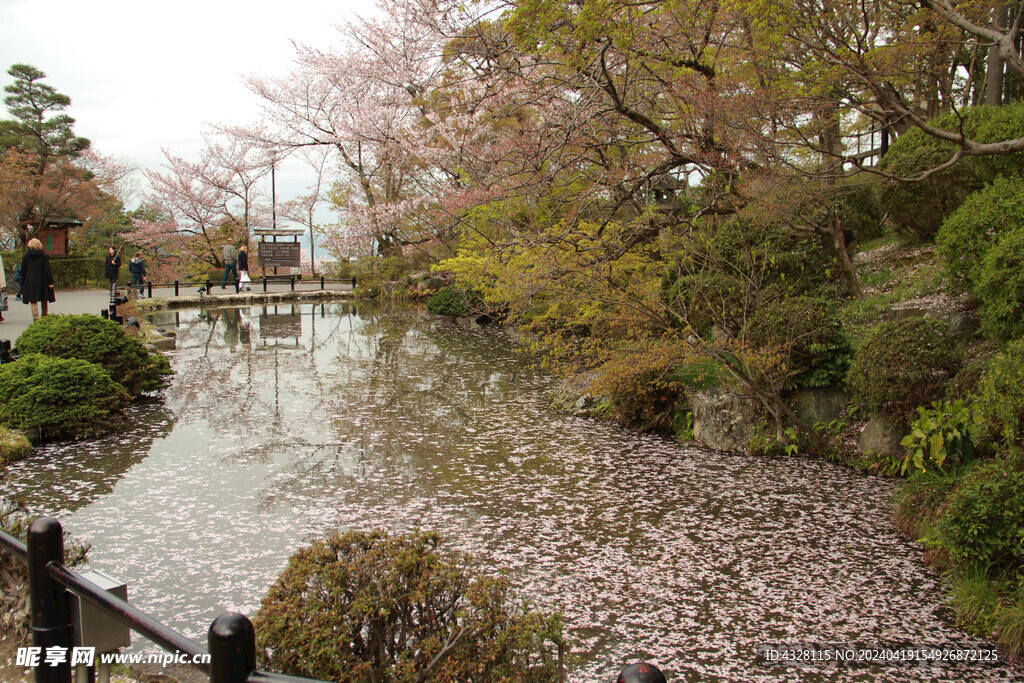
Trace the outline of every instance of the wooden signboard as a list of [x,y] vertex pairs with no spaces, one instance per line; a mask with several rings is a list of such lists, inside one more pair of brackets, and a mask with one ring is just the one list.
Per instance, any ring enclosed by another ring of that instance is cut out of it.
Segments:
[[300,243],[296,242],[265,242],[259,242],[258,257],[258,266],[265,268],[297,268],[301,267]]

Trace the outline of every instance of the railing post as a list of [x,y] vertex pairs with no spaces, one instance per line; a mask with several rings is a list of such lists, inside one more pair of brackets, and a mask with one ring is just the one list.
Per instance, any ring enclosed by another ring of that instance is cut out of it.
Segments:
[[150,280],[148,283],[147,281],[147,286],[148,298],[152,298],[153,297],[152,292],[152,283]]
[[212,295],[211,282],[208,277],[205,283],[206,292],[208,295]]
[[266,293],[267,291],[267,279],[265,275],[262,281],[263,288],[263,292]]
[[[44,517],[34,520],[29,526],[27,538],[29,573],[29,595],[33,646],[41,649],[39,665],[35,667],[35,683],[69,683],[71,679],[70,655],[71,641],[71,626],[68,607],[67,591],[50,577],[46,566],[51,562],[62,563],[64,555],[62,526],[55,518]],[[55,667],[45,662],[45,658],[50,648],[63,648],[63,656]]]
[[175,279],[174,284],[174,295],[176,298],[179,294],[179,281]]
[[295,282],[296,280],[294,275],[292,275],[291,278],[290,283],[291,291],[295,291]]
[[320,289],[324,291],[325,279],[324,275],[320,275]]
[[208,632],[208,647],[210,654],[210,683],[244,683],[255,670],[255,634],[253,625],[248,618],[241,614],[229,612],[217,617],[211,625]]

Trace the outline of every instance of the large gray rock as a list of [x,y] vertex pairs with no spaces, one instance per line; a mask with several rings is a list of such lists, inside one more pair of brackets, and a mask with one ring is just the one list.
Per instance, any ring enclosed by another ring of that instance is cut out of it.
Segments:
[[825,387],[805,388],[796,393],[791,402],[793,409],[802,420],[811,425],[818,423],[827,423],[839,418],[849,403],[849,394],[839,385]]
[[871,453],[887,455],[894,455],[898,453],[903,435],[902,430],[884,418],[878,417],[872,417],[865,425],[858,439],[858,444],[862,452],[866,454]]
[[978,328],[980,323],[976,315],[971,309],[968,296],[964,295],[954,297],[947,294],[936,294],[897,303],[886,314],[886,320],[898,320],[923,317],[927,317],[945,321],[950,325],[952,333],[957,337],[970,337]]
[[739,451],[748,447],[758,416],[758,403],[753,399],[718,388],[713,388],[700,393],[692,397],[690,402],[693,410],[695,440],[712,449],[722,451]]
[[558,411],[581,417],[588,417],[597,416],[606,413],[610,405],[610,397],[594,395],[589,391],[593,378],[588,374],[579,374],[567,378],[558,383],[549,396],[550,405]]

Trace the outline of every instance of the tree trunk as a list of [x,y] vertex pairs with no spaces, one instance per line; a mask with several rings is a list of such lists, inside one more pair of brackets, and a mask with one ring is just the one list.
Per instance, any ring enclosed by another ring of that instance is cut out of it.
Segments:
[[[1004,75],[1004,61],[1000,53],[1000,48],[999,44],[993,44],[989,49],[987,69],[985,104],[992,106],[1000,106],[1002,102]],[[1004,0],[998,0],[994,3],[993,12],[993,29],[1000,32],[1005,32],[1007,21],[1007,7]]]

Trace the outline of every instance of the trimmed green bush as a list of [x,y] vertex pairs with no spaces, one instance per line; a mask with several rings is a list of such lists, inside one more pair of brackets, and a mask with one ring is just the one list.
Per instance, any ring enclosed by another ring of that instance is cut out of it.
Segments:
[[905,425],[916,416],[918,407],[925,406],[941,398],[947,382],[958,371],[963,361],[962,352],[951,336],[949,324],[929,318],[910,319],[884,322],[872,329],[854,356],[847,379],[853,400],[875,414],[887,416]]
[[963,565],[970,566],[993,578],[1003,575],[1012,577],[1024,571],[1024,459],[1020,458],[999,459],[977,466],[966,473],[948,499],[946,512],[936,525],[938,537],[952,560]]
[[1001,235],[997,243],[986,252],[981,264],[981,273],[974,291],[981,300],[980,316],[983,332],[992,339],[1011,339],[1024,335],[1024,252],[1024,224]]
[[400,536],[374,531],[331,536],[297,552],[264,599],[255,621],[258,657],[264,667],[284,673],[341,682],[386,681],[560,681],[563,642],[560,619],[513,604],[506,581],[473,576],[467,568],[468,557],[444,548],[438,534],[421,532]]
[[995,179],[992,184],[971,194],[958,209],[943,222],[936,237],[939,253],[954,284],[965,290],[971,291],[981,278],[983,260],[986,254],[999,240],[1002,235],[1024,228],[1024,179],[1017,177],[1001,177]]
[[852,350],[848,341],[843,333],[835,303],[822,298],[803,296],[796,296],[769,303],[758,310],[749,321],[747,341],[756,347],[777,346],[783,348],[789,360],[787,370],[791,383],[796,386],[819,387],[827,386],[844,381],[849,369]]
[[101,365],[133,398],[142,393],[162,389],[166,384],[166,379],[172,372],[168,361],[162,354],[149,352],[140,340],[130,335],[118,323],[92,315],[55,315],[42,317],[32,323],[18,339],[17,346],[22,353],[36,353],[62,358],[80,359]]
[[[969,195],[997,176],[1021,174],[1024,170],[1024,152],[1008,155],[966,158],[951,167],[920,182],[889,181],[881,187],[881,204],[889,209],[889,217],[899,233],[925,241],[930,240],[935,236],[946,217],[951,215]],[[1024,136],[1024,102],[1004,107],[981,106],[937,117],[928,123],[937,127],[956,132],[962,128],[966,136],[979,142],[994,142]],[[912,177],[948,161],[956,150],[956,145],[930,136],[915,127],[897,139],[881,162],[883,171],[902,177]]]
[[432,296],[427,303],[427,311],[432,314],[443,315],[451,317],[461,317],[470,315],[478,310],[482,302],[481,298],[478,293],[473,290],[459,288],[454,286],[448,286],[441,289]]
[[1006,349],[991,360],[979,382],[973,398],[974,422],[972,433],[976,445],[1006,449],[1024,449],[1024,337],[1009,344]]
[[1,427],[0,428],[0,466],[20,460],[28,456],[32,451],[32,446],[24,434]]
[[59,358],[29,353],[16,362],[0,365],[0,395],[6,398],[0,405],[0,424],[10,428],[39,428],[47,437],[78,438],[108,432],[111,426],[111,418],[130,404],[130,398],[122,386],[112,380],[110,376],[101,366],[84,360]]

